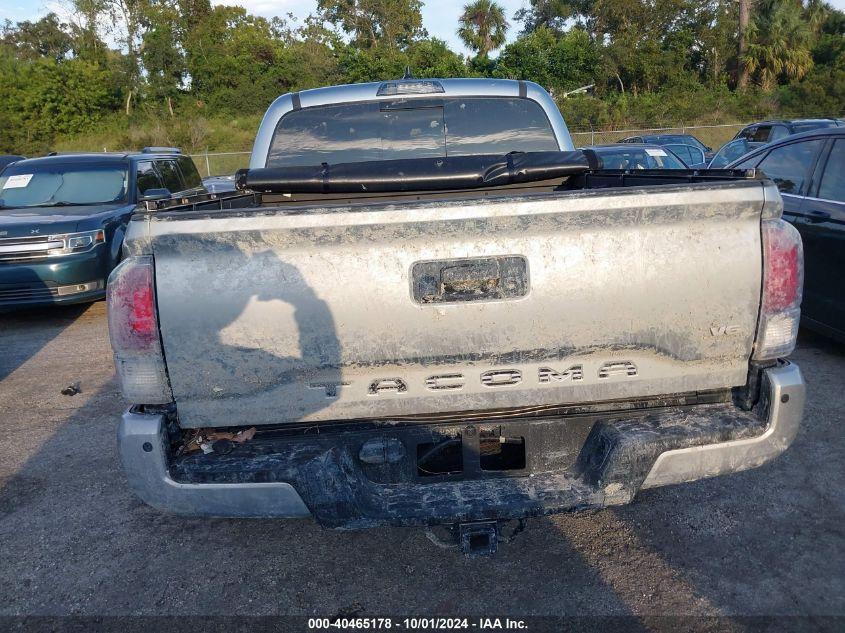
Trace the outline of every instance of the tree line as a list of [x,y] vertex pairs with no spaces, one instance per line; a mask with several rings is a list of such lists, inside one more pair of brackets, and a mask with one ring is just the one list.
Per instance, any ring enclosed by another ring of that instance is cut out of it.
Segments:
[[[466,57],[427,33],[422,22],[422,0],[318,0],[315,13],[300,23],[289,16],[266,19],[237,6],[212,6],[210,0],[71,0],[72,9],[64,20],[52,12],[39,20],[0,25],[0,152],[36,153],[50,149],[56,140],[106,125],[125,130],[155,121],[182,125],[227,116],[261,113],[278,94],[323,85],[399,78],[408,67],[415,77],[480,76],[534,80],[554,95],[571,127],[605,128],[639,122],[699,121],[749,117],[778,112],[841,115],[845,106],[845,14],[817,0],[532,0],[509,21],[496,0],[475,0],[464,6],[454,30],[472,53]],[[509,32],[517,36],[506,44]]]

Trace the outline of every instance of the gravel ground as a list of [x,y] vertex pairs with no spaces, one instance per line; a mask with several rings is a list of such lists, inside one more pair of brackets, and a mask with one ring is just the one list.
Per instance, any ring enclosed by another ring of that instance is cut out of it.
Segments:
[[[348,533],[325,531],[310,521],[191,519],[164,515],[140,502],[128,490],[115,450],[115,427],[123,407],[114,378],[103,306],[98,304],[0,316],[0,615],[332,615],[337,613],[447,615],[461,613],[509,615],[728,615],[811,615],[813,624],[827,629],[825,615],[845,614],[845,477],[844,461],[845,347],[805,333],[794,356],[809,383],[808,405],[800,435],[785,455],[757,470],[697,483],[643,492],[630,506],[592,513],[531,520],[526,531],[492,558],[467,560],[456,551],[435,546],[420,529],[380,529]],[[60,389],[79,380],[83,391],[72,397],[60,395]]]

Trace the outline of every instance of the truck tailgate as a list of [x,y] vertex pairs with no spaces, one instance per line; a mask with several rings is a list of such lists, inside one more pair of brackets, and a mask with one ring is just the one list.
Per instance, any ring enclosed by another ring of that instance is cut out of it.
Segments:
[[260,209],[243,212],[151,216],[146,223],[154,254],[160,326],[168,372],[183,427],[278,424],[283,422],[379,418],[605,401],[726,388],[745,384],[758,314],[761,289],[760,219],[765,197],[761,180],[730,183],[556,193],[445,202],[441,200],[338,208]]

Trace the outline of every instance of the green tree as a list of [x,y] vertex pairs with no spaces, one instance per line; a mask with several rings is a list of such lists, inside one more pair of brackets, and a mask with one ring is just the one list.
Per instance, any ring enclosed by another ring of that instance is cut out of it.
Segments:
[[500,54],[496,63],[494,74],[500,77],[533,81],[554,92],[569,90],[594,82],[601,62],[598,48],[583,29],[576,28],[559,35],[548,27],[542,26],[506,46]]
[[341,72],[339,65],[339,50],[343,48],[342,42],[335,32],[328,30],[315,16],[309,16],[301,27],[287,30],[283,37],[284,48],[281,54],[291,71],[290,75],[291,89],[298,90],[347,82]]
[[180,25],[183,35],[190,32],[203,20],[208,17],[212,10],[211,4],[210,0],[177,0],[178,11],[180,18]]
[[830,66],[835,67],[845,65],[845,11],[833,10],[828,6],[822,20],[817,23],[812,53],[815,66]]
[[701,0],[694,4],[688,20],[688,27],[695,37],[687,53],[687,63],[691,69],[698,73],[700,78],[715,84],[726,82],[728,78],[728,72],[736,62],[737,56],[736,29],[738,8],[735,0]]
[[506,36],[509,25],[506,19],[504,9],[493,0],[475,0],[463,7],[463,11],[459,19],[460,26],[457,33],[466,46],[476,52],[477,57],[483,59],[488,57],[489,52],[502,46],[506,40]]
[[71,30],[73,37],[73,50],[74,56],[105,66],[108,62],[107,47],[100,36],[98,23],[105,14],[105,0],[72,0],[72,6],[73,16],[71,26]]
[[407,49],[407,66],[415,77],[424,78],[440,78],[461,77],[467,75],[467,68],[463,58],[458,54],[448,48],[445,41],[435,38],[430,38],[413,42]]
[[368,49],[380,45],[402,48],[410,44],[413,40],[427,35],[422,26],[421,0],[318,0],[317,5],[319,15],[325,20],[334,25],[352,38],[352,44],[359,48]]
[[285,44],[277,26],[266,19],[248,14],[242,7],[218,5],[196,25],[184,42],[191,94],[212,112],[253,112],[265,109],[274,98],[290,89],[298,71],[296,60],[284,54]]
[[[845,104],[845,13],[824,6],[824,11],[815,22],[814,44],[812,48],[813,67],[801,80],[794,80],[788,85],[780,88],[778,98],[783,108],[790,112],[798,113],[802,112],[813,115],[824,114],[835,116],[843,114],[843,104]],[[806,10],[811,13],[814,9],[811,4]],[[814,22],[811,17],[810,24]]]
[[582,11],[586,10],[588,3],[581,0],[529,0],[529,4],[516,12],[515,19],[523,24],[523,35],[529,34],[542,27],[561,33],[566,29],[566,24],[569,19],[575,17]]
[[[607,88],[614,87],[621,93],[632,92],[636,95],[642,92],[652,92],[663,86],[687,82],[693,72],[700,77],[710,63],[723,68],[725,55],[718,35],[711,38],[713,25],[718,24],[719,0],[597,0],[591,3],[583,2],[578,19],[601,50],[603,73]],[[605,86],[599,83],[598,90],[600,94],[604,92]]]
[[4,130],[0,144],[2,151],[37,153],[47,150],[56,135],[79,132],[88,129],[118,105],[108,73],[96,64],[80,59],[69,59],[58,61],[48,55],[33,61],[20,59],[5,51],[0,53],[0,73],[4,78],[4,89],[0,104],[0,122]]
[[360,82],[381,81],[400,78],[408,67],[415,78],[441,78],[467,76],[467,69],[463,59],[448,48],[442,40],[433,38],[414,42],[404,50],[392,48],[378,48],[367,50],[360,50],[352,46],[346,47],[341,56],[340,69],[345,80],[351,82]]
[[21,58],[33,60],[43,57],[50,57],[58,62],[66,58],[73,48],[73,40],[67,24],[60,22],[57,15],[52,12],[35,22],[26,21],[18,23],[16,27],[7,26],[6,32],[2,38],[4,42],[12,46]]
[[753,21],[749,27],[749,42],[747,52],[741,61],[750,76],[756,76],[762,88],[767,91],[773,89],[780,78],[791,79],[799,79],[808,73],[813,65],[811,50],[812,31],[809,23],[805,18],[802,7],[793,0],[769,0],[761,3]]
[[169,0],[148,0],[141,17],[141,24],[143,28],[140,50],[143,67],[146,72],[147,93],[155,100],[160,100],[166,103],[170,115],[174,117],[173,100],[181,88],[186,72],[186,65],[180,42],[179,15],[178,5]]
[[146,4],[146,0],[101,0],[100,9],[110,20],[112,34],[124,49],[122,75],[124,79],[124,87],[126,95],[125,109],[127,116],[130,112],[132,100],[141,89],[142,78],[141,73],[142,63],[140,53],[143,21]]

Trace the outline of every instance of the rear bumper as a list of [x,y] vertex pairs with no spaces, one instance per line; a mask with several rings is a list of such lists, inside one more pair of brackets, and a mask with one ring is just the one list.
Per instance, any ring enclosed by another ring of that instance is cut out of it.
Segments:
[[672,450],[660,454],[643,483],[642,488],[647,488],[690,481],[755,468],[778,456],[788,448],[797,434],[804,410],[806,387],[798,365],[788,364],[783,366],[766,370],[761,408],[766,416],[767,423],[763,433],[754,437]]
[[554,429],[584,429],[570,462],[554,468],[552,454],[564,453],[557,444],[546,444],[543,456],[528,461],[535,466],[520,474],[475,472],[470,478],[437,477],[426,481],[400,474],[401,462],[372,471],[359,460],[360,446],[370,438],[395,438],[407,445],[409,434],[391,426],[369,430],[305,435],[271,442],[255,440],[253,446],[242,445],[229,454],[172,459],[164,415],[129,411],[124,415],[118,430],[119,449],[131,488],[148,504],[165,511],[190,515],[238,517],[304,517],[310,514],[328,527],[355,528],[377,525],[412,525],[506,519],[628,503],[639,489],[683,482],[754,468],[774,458],[787,448],[796,435],[804,407],[805,385],[797,365],[785,363],[764,371],[760,401],[753,412],[744,412],[727,403],[651,410],[643,412],[533,422],[516,429],[525,436]]

